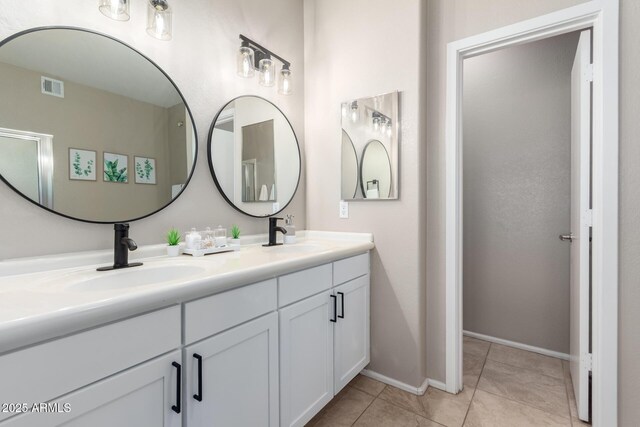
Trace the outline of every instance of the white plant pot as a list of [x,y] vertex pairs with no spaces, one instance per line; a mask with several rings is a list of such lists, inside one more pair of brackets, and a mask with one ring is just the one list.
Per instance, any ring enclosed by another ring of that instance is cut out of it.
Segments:
[[240,246],[240,238],[236,238],[238,239],[229,239],[231,247],[232,246]]
[[167,255],[170,257],[176,257],[180,255],[180,245],[170,246],[169,244],[167,247]]

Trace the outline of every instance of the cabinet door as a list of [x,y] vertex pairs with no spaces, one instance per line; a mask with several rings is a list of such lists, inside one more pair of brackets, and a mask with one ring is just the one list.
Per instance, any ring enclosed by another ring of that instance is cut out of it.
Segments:
[[334,288],[334,292],[337,297],[337,309],[338,317],[334,332],[334,338],[335,356],[334,360],[335,380],[335,390],[336,394],[358,374],[370,361],[370,317],[369,313],[370,299],[370,293],[369,274],[361,277]]
[[312,418],[333,396],[333,324],[331,320],[335,319],[334,305],[331,292],[327,291],[280,310],[280,388],[281,426],[302,426]]
[[178,367],[173,366],[174,361],[180,367],[181,360],[179,351],[175,351],[167,355],[148,362],[49,402],[47,408],[41,407],[41,412],[31,412],[11,418],[1,425],[5,427],[43,427],[48,426],[83,427],[87,426],[96,427],[181,427],[182,414],[177,413],[173,408],[178,409],[178,375]]
[[278,379],[278,326],[277,313],[274,312],[187,347],[185,356],[186,374],[186,389],[184,398],[186,403],[186,422],[189,427],[211,426],[238,427],[277,426],[279,418]]

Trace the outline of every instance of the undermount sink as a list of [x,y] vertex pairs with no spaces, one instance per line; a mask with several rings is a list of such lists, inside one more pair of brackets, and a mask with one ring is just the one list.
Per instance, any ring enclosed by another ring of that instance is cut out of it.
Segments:
[[288,244],[282,245],[269,247],[265,247],[265,250],[281,253],[306,253],[317,252],[323,249],[323,245],[311,244]]
[[187,265],[165,265],[163,266],[146,266],[123,269],[100,273],[98,277],[84,278],[72,284],[67,288],[72,290],[95,291],[108,290],[129,288],[174,281],[178,279],[188,279],[203,273],[207,270],[201,266]]

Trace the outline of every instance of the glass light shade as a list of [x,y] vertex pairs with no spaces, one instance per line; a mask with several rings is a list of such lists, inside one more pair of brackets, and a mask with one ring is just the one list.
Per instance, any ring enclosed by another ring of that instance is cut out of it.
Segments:
[[264,58],[259,61],[259,84],[263,86],[269,87],[274,86],[275,82],[275,69],[273,60],[269,58]]
[[160,40],[167,41],[172,39],[172,12],[168,3],[164,0],[150,0],[148,8],[147,33],[151,36]]
[[373,129],[376,133],[377,132],[380,130],[380,118],[378,117],[374,117],[373,120]]
[[385,129],[387,137],[391,138],[392,134],[392,124],[390,120],[387,120],[386,122]]
[[112,19],[120,21],[126,21],[130,19],[130,4],[129,0],[99,0],[98,5],[100,12],[104,15]]
[[238,52],[237,59],[237,72],[238,76],[245,78],[249,78],[255,76],[254,67],[254,51],[250,48],[245,46],[241,46]]
[[354,123],[356,123],[358,119],[358,108],[356,103],[354,102],[351,106],[351,121]]
[[287,95],[291,94],[292,90],[291,83],[292,85],[291,78],[291,72],[288,68],[283,68],[280,72],[278,84],[278,93],[283,95]]

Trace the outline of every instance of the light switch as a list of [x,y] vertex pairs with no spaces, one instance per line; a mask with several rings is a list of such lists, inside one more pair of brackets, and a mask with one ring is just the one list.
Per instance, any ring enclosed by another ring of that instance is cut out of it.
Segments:
[[348,219],[349,217],[349,206],[348,202],[344,201],[340,201],[339,210],[339,217],[343,219]]

